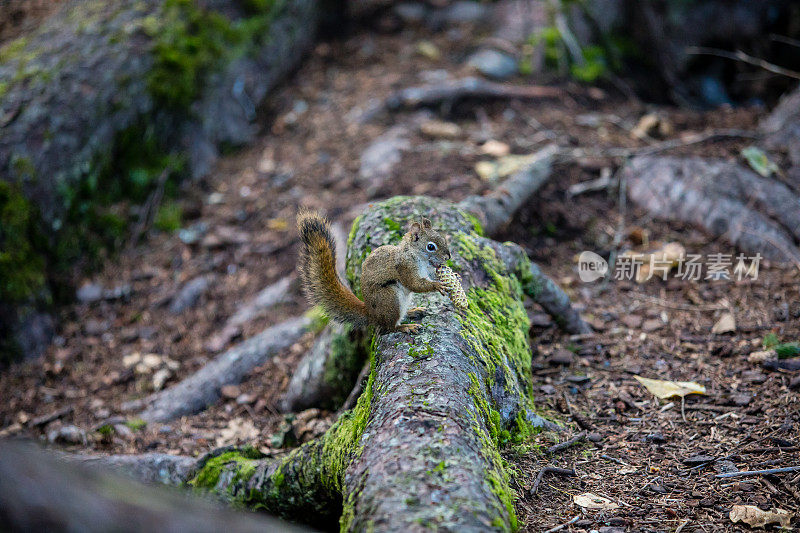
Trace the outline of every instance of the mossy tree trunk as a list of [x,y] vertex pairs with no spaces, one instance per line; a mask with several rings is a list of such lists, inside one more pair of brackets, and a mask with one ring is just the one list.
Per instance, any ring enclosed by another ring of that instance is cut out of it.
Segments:
[[535,414],[530,385],[531,355],[523,296],[539,294],[546,282],[516,245],[498,243],[482,236],[474,218],[453,204],[424,197],[397,198],[373,206],[355,222],[348,244],[347,273],[357,293],[361,261],[374,247],[399,241],[407,223],[424,215],[434,220],[434,225],[449,236],[453,269],[461,275],[470,306],[460,313],[439,293],[415,294],[413,304],[426,307],[420,334],[390,333],[374,337],[370,351],[371,372],[355,408],[343,415],[326,434],[277,460],[264,458],[252,450],[227,449],[202,460],[190,484],[217,492],[233,501],[328,527],[338,518],[342,530],[405,530],[423,527],[464,531],[507,530],[517,527],[508,472],[498,452],[502,446],[523,441],[532,433],[553,425]]
[[[268,94],[296,65],[313,42],[324,4],[310,0],[121,0],[115,1],[71,0],[30,34],[0,46],[0,257],[0,336],[13,340],[17,350],[36,356],[43,341],[32,343],[24,339],[31,312],[71,293],[62,283],[73,266],[128,238],[128,224],[146,216],[134,206],[165,185],[163,177],[202,176],[208,173],[220,149],[247,144],[256,135],[256,108]],[[13,349],[1,342],[0,355]]]

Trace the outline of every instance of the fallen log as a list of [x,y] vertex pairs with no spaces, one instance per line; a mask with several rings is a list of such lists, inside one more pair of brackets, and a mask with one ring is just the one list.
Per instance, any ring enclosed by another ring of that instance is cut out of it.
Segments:
[[123,408],[131,409],[144,408],[137,416],[148,422],[165,422],[181,416],[196,413],[219,399],[221,389],[224,385],[237,384],[254,368],[266,362],[269,358],[292,345],[311,327],[314,321],[309,315],[289,319],[272,327],[219,355],[194,374],[173,386],[158,392],[145,399],[129,403]]
[[369,529],[399,531],[422,527],[474,531],[513,529],[516,525],[509,475],[499,455],[499,448],[507,443],[520,442],[543,426],[554,427],[536,414],[532,401],[530,378],[531,354],[528,339],[528,320],[522,301],[524,294],[536,295],[541,288],[522,249],[514,245],[497,243],[481,236],[472,218],[453,204],[424,197],[399,198],[374,205],[355,222],[348,249],[347,272],[357,292],[361,261],[369,251],[382,244],[397,242],[401,236],[397,228],[425,214],[450,238],[453,267],[460,275],[468,295],[468,308],[459,314],[447,299],[437,293],[415,294],[413,304],[427,306],[420,334],[391,333],[379,336],[372,343],[370,375],[355,408],[342,416],[326,434],[278,459],[265,458],[252,449],[223,450],[202,460],[190,484],[213,491],[243,505],[264,507],[272,512],[329,527],[338,518],[343,531]]
[[[177,491],[163,487],[146,486],[92,467],[58,459],[55,455],[18,442],[0,442],[0,522],[4,531],[42,531],[121,532],[166,531],[185,533],[227,531],[237,533],[253,533],[265,531],[305,531],[305,529],[262,514],[238,513],[203,499],[190,497]],[[194,458],[180,458],[194,463]]]

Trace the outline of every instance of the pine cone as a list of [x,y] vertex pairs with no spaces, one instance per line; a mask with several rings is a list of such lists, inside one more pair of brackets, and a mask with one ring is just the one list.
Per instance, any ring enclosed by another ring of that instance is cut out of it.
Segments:
[[437,268],[436,272],[438,279],[442,282],[446,289],[451,300],[456,307],[463,308],[467,308],[468,304],[466,294],[461,285],[460,277],[447,266],[445,265],[441,265]]

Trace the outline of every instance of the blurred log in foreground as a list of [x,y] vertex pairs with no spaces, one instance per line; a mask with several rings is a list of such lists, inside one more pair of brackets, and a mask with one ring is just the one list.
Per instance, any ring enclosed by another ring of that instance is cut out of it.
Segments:
[[304,531],[304,529],[265,515],[239,513],[217,506],[206,500],[193,498],[174,489],[148,486],[90,467],[59,459],[54,455],[20,442],[0,441],[0,522],[4,531],[43,531],[120,532],[169,531],[175,533],[191,533],[225,531],[237,533],[271,531]]

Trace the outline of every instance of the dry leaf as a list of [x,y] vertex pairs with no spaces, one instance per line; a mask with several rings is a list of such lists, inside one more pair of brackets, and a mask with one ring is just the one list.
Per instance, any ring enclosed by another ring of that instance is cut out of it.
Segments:
[[660,399],[664,399],[671,398],[676,396],[681,397],[691,394],[706,394],[706,388],[694,382],[676,381],[660,380],[645,378],[637,375],[633,377],[642,384],[647,390]]
[[485,181],[493,182],[511,175],[519,171],[538,159],[541,156],[537,153],[526,155],[508,155],[500,158],[493,162],[487,161],[481,161],[476,164],[475,169],[476,173]]
[[712,334],[718,334],[732,332],[736,331],[736,324],[734,315],[726,311],[714,325],[712,328]]
[[432,138],[446,138],[451,139],[460,137],[462,134],[462,130],[460,126],[452,122],[448,122],[439,120],[430,120],[423,122],[420,126],[420,132],[425,135]]
[[482,154],[489,155],[495,157],[502,157],[508,155],[510,152],[510,148],[508,144],[495,140],[488,140],[481,146],[480,151]]
[[769,349],[771,350],[757,351],[753,352],[748,355],[748,362],[753,363],[761,363],[767,360],[777,358],[776,350]]
[[778,523],[783,527],[789,527],[793,514],[781,509],[776,508],[770,511],[765,511],[756,506],[750,505],[734,505],[729,515],[730,520],[735,523],[741,521],[753,527],[762,527],[768,524],[774,523]]
[[260,433],[251,420],[238,417],[231,420],[226,428],[222,429],[219,436],[216,440],[216,445],[220,447],[233,444],[252,441],[260,436]]
[[422,40],[417,43],[417,53],[431,60],[437,60],[441,58],[441,53],[439,49],[435,44],[431,42],[426,40]]
[[615,510],[620,506],[607,498],[588,492],[572,497],[575,504],[585,509],[596,510]]

